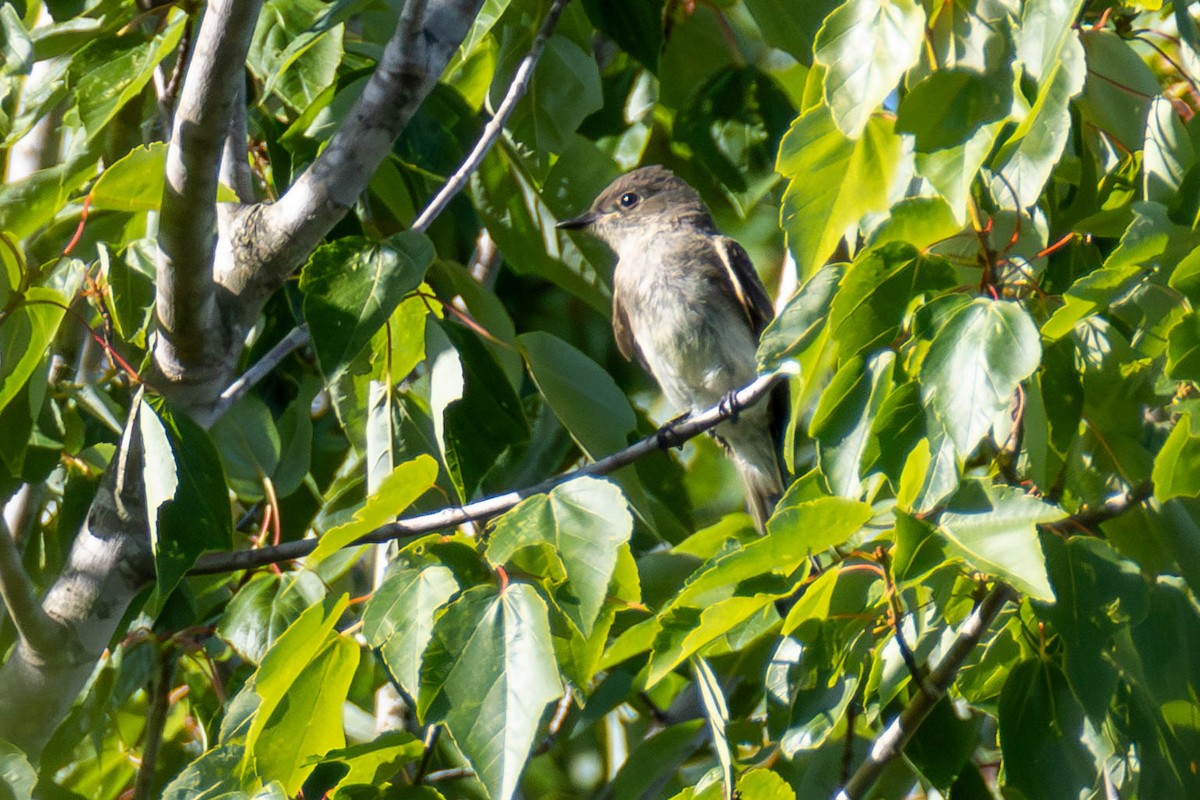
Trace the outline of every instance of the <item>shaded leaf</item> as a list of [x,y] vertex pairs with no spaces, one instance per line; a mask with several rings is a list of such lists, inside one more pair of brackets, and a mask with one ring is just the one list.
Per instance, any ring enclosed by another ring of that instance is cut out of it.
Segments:
[[545,603],[531,586],[517,583],[498,593],[494,587],[477,586],[461,594],[436,621],[422,670],[417,712],[425,722],[441,721],[494,800],[509,800],[515,791],[546,704],[560,697],[563,691],[556,666]]
[[419,688],[420,670],[424,652],[430,640],[437,611],[461,588],[452,571],[444,566],[432,565],[417,569],[396,561],[380,586],[372,595],[363,612],[364,634],[373,647],[378,648],[391,675],[410,697],[416,698]]

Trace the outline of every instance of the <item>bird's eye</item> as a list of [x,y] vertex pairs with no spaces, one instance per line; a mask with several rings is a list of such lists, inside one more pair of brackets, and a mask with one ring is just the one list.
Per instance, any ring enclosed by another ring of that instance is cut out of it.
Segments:
[[636,193],[632,192],[627,192],[622,194],[619,200],[621,206],[626,209],[630,209],[637,205],[640,199]]

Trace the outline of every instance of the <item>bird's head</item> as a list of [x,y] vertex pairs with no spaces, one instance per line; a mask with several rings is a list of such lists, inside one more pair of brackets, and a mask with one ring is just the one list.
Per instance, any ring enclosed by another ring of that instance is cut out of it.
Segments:
[[584,229],[611,245],[625,236],[637,232],[644,232],[648,226],[653,229],[684,225],[712,229],[712,222],[709,212],[697,192],[685,182],[661,166],[647,166],[630,172],[618,178],[599,194],[586,213],[561,222],[556,226],[561,229]]

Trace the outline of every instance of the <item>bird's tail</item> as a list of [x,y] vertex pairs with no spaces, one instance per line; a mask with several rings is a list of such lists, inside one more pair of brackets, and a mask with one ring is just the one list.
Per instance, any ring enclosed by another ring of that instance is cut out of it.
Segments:
[[772,513],[784,490],[782,478],[777,464],[774,459],[766,463],[757,463],[741,458],[735,453],[734,457],[737,469],[743,485],[747,508],[760,535],[766,532],[766,522]]
[[734,462],[744,488],[745,501],[759,533],[764,535],[766,521],[772,513],[785,488],[775,442],[765,415],[744,414],[736,423],[726,423],[719,427],[717,436]]

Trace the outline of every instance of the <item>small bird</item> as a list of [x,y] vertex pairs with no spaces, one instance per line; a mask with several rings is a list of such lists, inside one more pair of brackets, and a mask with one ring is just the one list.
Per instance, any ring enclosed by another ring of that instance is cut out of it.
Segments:
[[[688,413],[722,402],[732,403],[733,393],[755,378],[758,337],[774,315],[770,299],[747,253],[737,242],[717,232],[710,213],[694,188],[661,166],[647,166],[616,179],[596,198],[588,212],[557,224],[560,229],[584,229],[607,244],[618,255],[613,280],[613,330],[619,350],[628,359],[635,358],[653,376],[670,402]],[[747,506],[760,534],[784,488],[779,459],[778,440],[787,387],[779,386],[770,403],[755,406],[718,425],[713,434],[733,460],[744,487]]]

